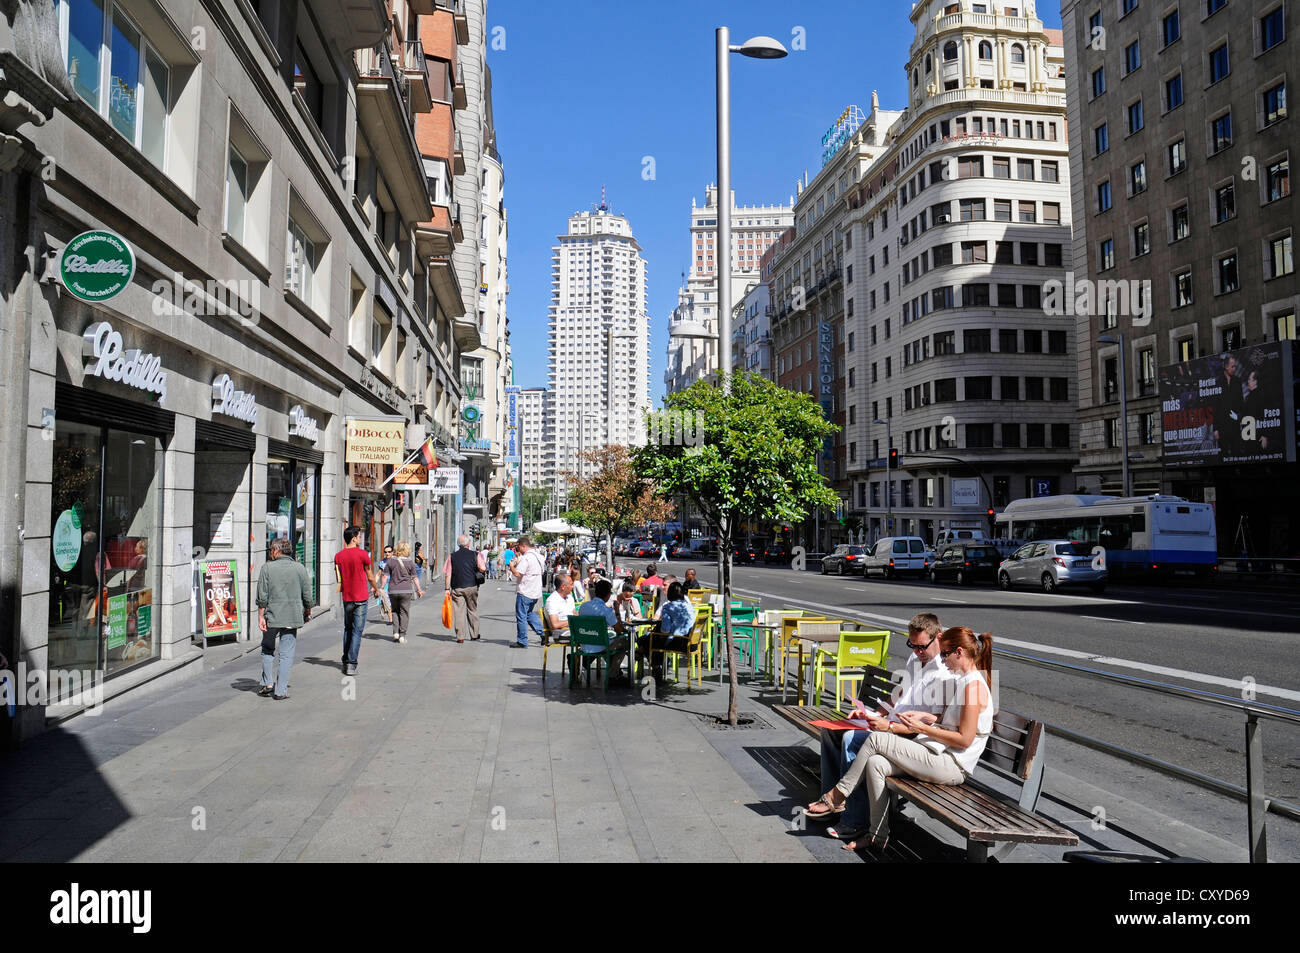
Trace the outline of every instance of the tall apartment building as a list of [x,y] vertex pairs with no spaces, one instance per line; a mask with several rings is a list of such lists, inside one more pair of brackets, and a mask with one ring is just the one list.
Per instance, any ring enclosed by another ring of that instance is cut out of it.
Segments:
[[[887,132],[900,113],[881,111],[873,93],[873,110],[865,124],[851,134],[848,144],[835,152],[812,180],[801,180],[793,211],[795,225],[770,262],[774,300],[771,317],[773,375],[778,384],[787,389],[812,395],[839,430],[827,443],[819,459],[819,470],[847,503],[849,492],[846,452],[846,362],[848,342],[857,343],[846,323],[854,316],[855,273],[853,265],[844,266],[845,232],[849,211],[845,196],[860,183],[887,148]],[[832,530],[838,527],[830,515],[811,514],[795,537],[812,551],[829,551],[837,541]]]
[[[847,471],[854,488],[851,511],[864,518],[870,537],[908,532],[932,538],[941,527],[988,527],[985,512],[1020,497],[1073,491],[1070,473],[1076,445],[1073,318],[1043,313],[1044,282],[1062,279],[1070,264],[1070,203],[1062,40],[1027,9],[1009,5],[989,14],[982,3],[932,1],[915,5],[910,15],[916,31],[906,65],[909,105],[890,127],[888,148],[847,192],[844,244],[847,373],[846,390]],[[887,473],[890,439],[902,456],[899,467]]]
[[[668,393],[677,392],[716,370],[718,322],[717,305],[717,267],[720,250],[715,249],[718,224],[717,186],[711,184],[706,189],[704,206],[697,206],[693,197],[690,232],[691,266],[684,286],[678,291],[678,303],[670,317],[665,383]],[[748,289],[759,277],[759,262],[763,253],[793,221],[790,205],[736,206],[734,189],[731,195],[731,300],[733,305],[742,300]]]
[[594,210],[569,217],[567,233],[558,236],[559,245],[553,246],[549,346],[550,433],[550,467],[561,502],[567,497],[568,473],[580,473],[578,452],[608,444],[631,446],[644,444],[646,436],[642,415],[651,408],[649,388],[649,330],[646,264],[627,218],[612,212],[604,202]]
[[768,285],[760,280],[751,283],[742,299],[736,304],[733,324],[732,371],[744,371],[771,378],[770,294]]
[[[346,6],[324,0],[281,0],[277,3],[62,0],[26,6],[18,22],[0,18],[0,333],[0,441],[6,448],[0,509],[0,649],[12,663],[135,684],[200,661],[196,635],[214,630],[246,640],[256,628],[253,594],[271,539],[287,540],[311,576],[321,612],[337,604],[331,556],[349,522],[361,525],[372,552],[397,539],[423,543],[434,566],[454,533],[457,512],[450,499],[399,508],[372,466],[345,461],[347,421],[405,435],[408,450],[433,433],[440,457],[451,460],[461,352],[479,346],[477,322],[468,320],[452,262],[455,106],[447,83],[459,23],[455,10],[369,0]],[[19,706],[11,734],[39,732],[47,715],[76,707],[62,694],[46,706]],[[78,275],[108,276],[110,293],[96,293]]]
[[507,260],[508,226],[504,195],[504,168],[497,147],[492,115],[491,72],[483,71],[484,152],[479,161],[480,190],[477,197],[478,225],[475,298],[482,347],[462,357],[463,400],[459,451],[475,463],[466,491],[465,509],[484,520],[478,535],[479,544],[487,545],[496,539],[496,529],[510,505],[506,490],[510,470],[505,464],[507,403],[505,389],[512,379],[507,310],[508,280]]
[[[1076,279],[1115,284],[1096,306],[1076,308],[1080,386],[1080,477],[1090,490],[1121,494],[1124,435],[1128,437],[1132,494],[1162,492],[1215,503],[1221,552],[1289,553],[1300,524],[1300,496],[1278,489],[1297,485],[1292,416],[1285,410],[1294,382],[1270,370],[1295,338],[1300,291],[1292,250],[1297,211],[1290,184],[1290,155],[1299,140],[1287,103],[1289,78],[1298,68],[1295,9],[1279,1],[1196,0],[1159,4],[1146,0],[1067,0],[1063,5],[1070,83],[1071,166],[1074,183]],[[1257,415],[1258,434],[1243,433],[1244,416],[1233,408],[1261,399],[1276,416]],[[1119,292],[1150,283],[1145,309],[1134,308]],[[1242,369],[1235,379],[1224,371],[1230,360]],[[1127,420],[1121,421],[1120,396],[1127,395]]]
[[525,388],[519,394],[520,440],[522,461],[521,466],[522,485],[530,490],[554,485],[554,473],[551,467],[553,459],[550,451],[554,441],[548,426],[549,392],[546,388]]

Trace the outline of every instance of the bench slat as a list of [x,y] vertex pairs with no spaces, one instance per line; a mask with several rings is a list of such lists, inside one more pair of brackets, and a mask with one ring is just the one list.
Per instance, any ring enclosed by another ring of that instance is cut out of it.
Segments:
[[942,785],[905,778],[888,778],[886,784],[926,813],[962,833],[970,840],[990,842],[1001,841],[1070,845],[1078,844],[1077,836],[1046,818],[1025,813],[1017,806],[969,782],[963,785]]

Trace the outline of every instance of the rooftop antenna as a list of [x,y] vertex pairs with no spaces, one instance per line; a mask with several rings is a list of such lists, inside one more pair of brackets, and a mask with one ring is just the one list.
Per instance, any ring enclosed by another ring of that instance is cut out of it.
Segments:
[[605,185],[602,183],[601,192],[601,196],[600,211],[608,211],[608,207],[606,201],[606,192]]

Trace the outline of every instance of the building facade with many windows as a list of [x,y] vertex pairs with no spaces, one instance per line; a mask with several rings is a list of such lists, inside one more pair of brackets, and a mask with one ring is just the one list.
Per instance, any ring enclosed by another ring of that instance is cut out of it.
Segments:
[[[909,105],[890,127],[888,148],[846,196],[844,265],[854,269],[846,402],[849,477],[853,485],[852,510],[863,516],[869,537],[912,533],[933,539],[940,529],[966,526],[992,529],[985,512],[1022,497],[1074,491],[1070,474],[1075,446],[1074,319],[1044,311],[1043,290],[1070,267],[1070,198],[1061,37],[1026,9],[934,1],[915,5],[911,15],[916,31],[906,65]],[[891,440],[900,457],[896,468],[887,460]]]
[[[1074,256],[1076,277],[1116,289],[1094,306],[1075,309],[1079,346],[1080,477],[1092,491],[1121,493],[1125,433],[1130,455],[1130,492],[1163,492],[1216,503],[1221,553],[1249,548],[1260,553],[1289,554],[1300,517],[1295,494],[1279,496],[1277,486],[1295,484],[1296,466],[1283,460],[1247,460],[1240,431],[1244,418],[1228,402],[1254,400],[1249,371],[1272,360],[1272,345],[1294,339],[1300,285],[1294,262],[1295,207],[1289,165],[1298,138],[1286,95],[1297,68],[1294,7],[1283,2],[1108,0],[1068,0],[1062,5],[1068,57],[1071,158],[1075,209]],[[1188,453],[1186,433],[1202,424],[1186,417],[1199,403],[1217,414],[1202,453]],[[1213,385],[1199,386],[1196,396],[1169,390],[1184,371]],[[1118,292],[1149,288],[1149,301],[1136,308]],[[1225,371],[1230,358],[1243,367],[1240,376]],[[1121,396],[1127,396],[1127,421],[1121,420]],[[1209,390],[1226,402],[1214,409]],[[1291,383],[1278,380],[1279,394]]]
[[552,267],[553,289],[550,310],[548,431],[552,436],[548,469],[554,478],[559,501],[567,499],[568,474],[581,474],[579,452],[611,444],[634,446],[645,444],[644,413],[650,409],[649,376],[649,330],[646,264],[627,218],[615,213],[603,202],[594,210],[569,217],[567,230],[553,248]]
[[[0,652],[30,668],[118,680],[112,694],[168,672],[196,671],[200,640],[216,635],[246,640],[257,625],[252,599],[270,540],[285,540],[310,573],[321,612],[337,604],[332,557],[349,522],[360,524],[372,553],[396,539],[422,543],[433,564],[455,535],[457,511],[448,501],[403,497],[380,485],[381,468],[345,461],[349,421],[404,438],[407,452],[432,433],[442,454],[451,449],[461,353],[480,343],[452,265],[455,105],[446,77],[460,24],[451,3],[421,15],[403,0],[345,5],[326,0],[180,5],[136,0],[64,0],[36,6],[21,43],[0,23],[0,208],[0,324],[4,338],[0,407],[6,453],[2,531]],[[45,706],[19,707],[13,734],[39,732],[46,714],[77,707],[62,695]],[[122,276],[110,295],[85,287],[86,274]]]

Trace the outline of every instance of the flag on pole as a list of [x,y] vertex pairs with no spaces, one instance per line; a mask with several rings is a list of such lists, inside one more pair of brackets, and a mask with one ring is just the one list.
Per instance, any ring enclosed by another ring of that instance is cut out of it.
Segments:
[[437,467],[437,459],[434,450],[434,444],[433,439],[430,435],[420,447],[419,454],[422,461],[427,468],[433,469]]

